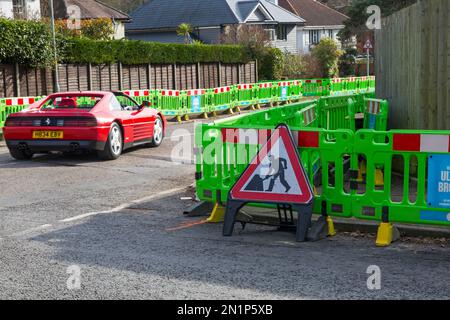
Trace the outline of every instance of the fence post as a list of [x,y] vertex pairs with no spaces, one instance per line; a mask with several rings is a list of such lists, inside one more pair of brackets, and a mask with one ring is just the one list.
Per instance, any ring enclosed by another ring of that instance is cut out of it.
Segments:
[[149,64],[151,63],[147,64],[147,79],[148,89],[150,90],[152,89],[152,85],[151,81],[152,83],[151,70],[151,64]]
[[197,62],[196,68],[197,78],[197,88],[200,89],[201,87],[201,69],[200,62]]
[[241,78],[241,65],[239,62],[237,65],[237,73],[238,83],[242,83]]
[[20,86],[20,73],[19,64],[17,63],[15,63],[14,67],[15,85],[15,89],[14,91],[17,97],[20,97],[21,93]]
[[176,90],[177,90],[176,75],[177,71],[176,64],[175,62],[172,66],[172,70],[173,84],[173,89]]
[[122,68],[122,62],[119,61],[117,64],[117,68],[119,75],[119,90],[122,90],[123,88],[123,84],[122,77],[123,73]]
[[91,63],[88,63],[88,67],[87,65],[88,71],[87,73],[88,77],[88,90],[91,91],[92,91],[92,67]]
[[255,64],[254,62],[255,68],[255,81],[254,81],[255,83],[259,82],[258,66],[258,61],[259,60],[255,59]]
[[221,87],[222,85],[222,73],[221,62],[218,62],[218,87]]

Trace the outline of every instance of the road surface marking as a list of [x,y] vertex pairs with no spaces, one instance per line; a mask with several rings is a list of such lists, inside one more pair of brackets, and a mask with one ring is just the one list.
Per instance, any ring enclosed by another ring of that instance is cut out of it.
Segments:
[[184,187],[176,188],[160,192],[156,194],[139,199],[126,203],[120,205],[112,209],[104,211],[92,212],[83,214],[69,218],[58,221],[64,223],[71,222],[83,219],[89,217],[101,214],[105,214],[118,212],[123,210],[135,204],[137,204],[151,200],[155,200],[174,193],[185,190],[190,186],[186,186]]
[[23,236],[30,233],[38,231],[52,227],[52,225],[50,224],[45,224],[37,227],[35,227],[22,231],[12,234],[13,237],[18,237]]

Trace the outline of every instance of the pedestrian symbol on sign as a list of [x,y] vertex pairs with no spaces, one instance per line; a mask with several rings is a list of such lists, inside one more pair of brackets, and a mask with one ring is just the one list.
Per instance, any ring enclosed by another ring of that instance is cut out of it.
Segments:
[[232,188],[229,194],[224,227],[224,235],[229,237],[232,233],[237,211],[246,204],[255,202],[291,206],[299,212],[299,217],[297,225],[297,240],[304,241],[306,237],[306,232],[311,220],[313,194],[312,189],[305,171],[303,167],[293,138],[289,128],[285,125],[279,125],[273,132],[271,137],[255,157]]

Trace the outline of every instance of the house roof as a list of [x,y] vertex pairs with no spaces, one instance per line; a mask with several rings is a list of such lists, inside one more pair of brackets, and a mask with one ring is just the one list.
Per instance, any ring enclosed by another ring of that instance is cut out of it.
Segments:
[[349,18],[345,15],[315,0],[279,0],[279,5],[284,8],[305,19],[306,21],[305,26],[328,26],[343,25],[343,22]]
[[221,25],[244,23],[257,7],[260,5],[268,12],[275,22],[280,23],[303,23],[304,20],[285,9],[275,5],[265,0],[173,0],[169,1],[165,0],[154,0],[134,10],[131,14],[133,21],[126,27],[127,31],[153,29],[172,29],[176,28],[182,23],[188,23],[194,27],[222,26]]
[[68,7],[73,6],[79,6],[81,13],[81,19],[111,18],[114,18],[115,20],[130,21],[131,17],[125,13],[118,10],[97,0],[61,0],[55,2],[55,18],[65,19],[69,17]]

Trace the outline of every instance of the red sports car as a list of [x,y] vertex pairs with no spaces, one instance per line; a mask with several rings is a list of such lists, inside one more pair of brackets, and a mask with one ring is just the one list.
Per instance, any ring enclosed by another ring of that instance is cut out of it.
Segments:
[[96,150],[100,158],[107,160],[117,159],[125,149],[139,145],[145,145],[156,147],[162,143],[167,125],[164,116],[155,109],[149,108],[150,102],[144,102],[141,106],[128,96],[120,92],[71,92],[53,94],[44,99],[33,104],[23,111],[9,115],[3,129],[3,134],[12,157],[19,160],[29,159],[36,153],[44,153],[52,151]]

